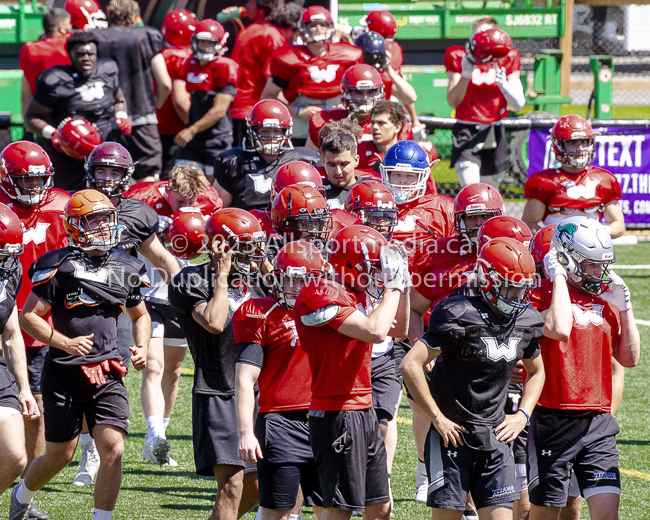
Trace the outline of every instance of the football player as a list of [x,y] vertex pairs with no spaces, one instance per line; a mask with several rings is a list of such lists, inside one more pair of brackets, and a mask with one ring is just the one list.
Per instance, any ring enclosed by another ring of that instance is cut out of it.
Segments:
[[320,159],[315,152],[300,147],[294,148],[291,142],[293,125],[290,113],[285,105],[276,100],[264,100],[257,102],[248,115],[246,125],[251,148],[237,147],[218,156],[214,164],[215,186],[221,195],[225,207],[237,207],[249,211],[254,209],[263,210],[268,209],[272,181],[278,169],[289,162],[299,160],[315,165],[320,165]]
[[388,240],[392,239],[393,231],[398,222],[398,210],[393,196],[389,189],[383,184],[377,181],[371,180],[364,180],[355,185],[349,192],[345,202],[345,210],[349,213],[356,216],[360,219],[362,224],[372,228],[379,232]]
[[72,31],[72,26],[70,20],[70,15],[66,10],[59,8],[53,8],[43,14],[44,39],[25,43],[19,52],[19,65],[23,73],[21,92],[23,112],[26,109],[36,88],[36,80],[40,73],[49,68],[56,65],[70,65],[70,58],[65,49],[65,44]]
[[[482,224],[491,217],[503,214],[504,210],[503,199],[497,190],[489,185],[480,183],[463,188],[457,196],[454,210],[455,236],[437,239],[429,244],[426,250],[419,254],[413,263],[413,288],[410,293],[411,314],[409,324],[409,341],[412,346],[424,334],[424,320],[430,307],[439,300],[447,297],[451,291],[466,282],[474,270],[477,252],[477,234]],[[425,438],[430,425],[430,419],[409,396],[409,404],[413,411],[413,429],[419,461],[416,471],[416,480],[417,486],[416,501],[425,503],[427,494],[427,478],[424,457]],[[397,357],[403,356],[403,352],[398,352]]]
[[525,99],[519,73],[521,66],[519,52],[513,48],[510,37],[498,28],[497,22],[490,15],[474,19],[474,33],[467,45],[467,49],[457,45],[447,49],[443,61],[449,77],[447,97],[450,106],[455,109],[458,121],[452,132],[453,141],[451,163],[456,170],[461,186],[481,182],[498,187],[502,180],[508,167],[508,161],[505,130],[497,123],[508,115],[507,106],[519,111],[525,105]]
[[[131,347],[133,367],[141,371],[145,365],[151,322],[139,293],[140,287],[148,285],[144,264],[137,259],[117,250],[119,228],[116,209],[105,195],[94,190],[80,190],[66,204],[64,223],[71,246],[50,251],[37,259],[28,272],[34,286],[20,316],[20,325],[27,333],[51,347],[46,356],[42,383],[46,436],[46,453],[34,461],[28,470],[24,481],[12,491],[9,517],[13,520],[26,519],[33,496],[72,461],[85,416],[101,458],[98,481],[94,496],[93,519],[110,519],[121,485],[124,441],[129,425],[129,401],[122,377],[127,371],[117,347],[117,317],[125,311],[131,320],[135,345]],[[51,309],[53,326],[45,318]]]
[[257,277],[258,271],[266,259],[266,237],[254,215],[238,208],[225,208],[214,213],[206,223],[205,232],[211,259],[207,264],[186,267],[174,279],[169,287],[169,302],[178,312],[182,328],[186,334],[195,366],[192,408],[194,458],[197,474],[204,476],[215,476],[218,486],[218,494],[212,516],[225,520],[237,520],[239,510],[246,512],[258,504],[257,475],[255,464],[239,461],[235,398],[237,350],[233,333],[232,316],[239,307],[251,298],[263,298],[265,294]]
[[[530,296],[535,284],[535,265],[527,247],[512,238],[493,238],[481,249],[476,262],[476,273],[480,286],[480,296],[453,296],[437,304],[432,311],[427,332],[413,346],[402,362],[401,372],[414,399],[433,423],[426,440],[425,457],[429,482],[427,505],[433,508],[433,519],[454,518],[460,519],[470,493],[481,518],[512,518],[512,506],[516,498],[514,457],[508,443],[512,443],[527,424],[544,384],[544,365],[540,356],[539,340],[543,335],[543,319],[539,312],[529,305]],[[510,377],[518,361],[522,360],[528,376],[516,414],[506,415],[504,411]],[[430,388],[425,375],[425,368],[434,361]]]
[[83,168],[83,160],[72,158],[61,151],[58,142],[59,137],[57,127],[72,114],[85,119],[96,126],[104,141],[111,131],[111,119],[115,120],[121,132],[131,132],[131,125],[126,115],[126,102],[119,85],[118,70],[115,62],[108,60],[97,60],[98,39],[90,32],[77,32],[70,36],[65,45],[72,64],[51,67],[38,77],[35,93],[25,111],[25,127],[38,136],[37,143],[44,148],[52,160],[55,172],[54,185],[67,191],[75,191],[85,187],[85,176]]
[[360,158],[359,169],[370,170],[380,174],[380,165],[386,151],[398,142],[403,129],[407,123],[406,115],[403,108],[400,104],[390,101],[383,100],[377,102],[374,106],[370,114],[370,127],[372,140],[363,140],[359,142],[358,151]]
[[[322,495],[309,438],[308,411],[311,400],[312,375],[307,356],[298,339],[293,313],[294,305],[299,292],[306,282],[326,275],[328,267],[319,250],[308,242],[297,240],[283,247],[274,259],[273,280],[274,296],[260,299],[250,299],[234,313],[232,323],[238,352],[236,392],[239,439],[239,458],[245,462],[257,463],[259,483],[261,518],[293,518],[289,515],[295,507],[300,485],[307,505],[314,507],[319,518],[322,511]],[[254,422],[254,413],[256,402],[255,384],[259,384],[259,414]],[[267,435],[268,430],[278,434]]]
[[[238,35],[230,57],[240,65],[240,71],[237,87],[237,92],[231,105],[230,112],[233,122],[233,132],[234,146],[242,146],[242,141],[246,136],[247,132],[246,121],[253,106],[261,99],[261,95],[267,80],[270,76],[270,59],[274,51],[288,44],[293,44],[299,34],[298,25],[303,8],[293,3],[289,3],[279,8],[277,0],[265,0],[266,7],[258,10],[265,15],[260,22],[251,24]],[[249,17],[251,11],[247,10]]]
[[[67,192],[53,187],[52,179],[54,172],[49,156],[39,145],[25,141],[17,141],[7,146],[0,154],[0,202],[7,205],[19,218],[24,229],[23,238],[24,249],[19,258],[23,272],[27,272],[34,261],[49,251],[67,246],[67,236],[61,217],[70,196]],[[41,415],[37,420],[25,422],[25,437],[28,460],[27,468],[34,459],[41,455],[45,444],[42,400],[40,383],[44,360],[49,347],[23,332],[23,339],[25,344],[30,388],[38,404]],[[29,277],[24,277],[16,299],[17,310],[20,314],[31,291],[32,285]],[[33,518],[43,518],[36,505],[32,504],[29,511]]]
[[[152,336],[150,341],[146,367],[143,372],[143,380],[141,390],[141,401],[147,423],[148,431],[142,453],[144,460],[163,465],[177,466],[176,462],[169,456],[169,443],[165,435],[176,397],[181,366],[187,350],[187,341],[179,323],[176,312],[169,306],[167,284],[149,261],[139,255],[152,275],[150,288],[141,290],[146,299],[146,305],[152,320]],[[134,184],[124,196],[142,201],[155,210],[159,217],[161,225],[159,231],[167,225],[172,225],[172,215],[194,208],[206,219],[223,206],[217,190],[210,186],[203,172],[195,162],[186,165],[177,165],[171,171],[169,181]],[[167,249],[175,256],[180,268],[189,265],[189,261],[178,257],[184,255],[180,248],[175,252],[173,241]],[[201,232],[204,224],[201,218]],[[182,239],[187,242],[189,236]]]
[[[558,518],[561,508],[567,504],[567,493],[570,470],[574,471],[581,491],[589,506],[591,518],[617,518],[620,499],[620,477],[616,435],[620,431],[611,414],[615,399],[612,387],[612,357],[624,367],[634,367],[640,358],[640,337],[634,318],[629,290],[624,281],[609,268],[616,260],[608,231],[597,220],[584,216],[572,216],[558,223],[555,228],[550,249],[543,262],[549,279],[542,281],[536,292],[537,309],[547,310],[544,329],[545,336],[540,342],[547,378],[537,407],[532,414],[527,449],[531,520]],[[564,356],[553,356],[561,350]],[[571,432],[580,431],[578,438]]]
[[[29,420],[37,418],[40,414],[38,406],[30,390],[24,344],[20,331],[16,301],[22,278],[22,267],[17,257],[23,252],[23,233],[19,218],[5,205],[0,203],[0,281],[5,296],[0,303],[0,325],[4,357],[0,358],[0,457],[3,462],[0,472],[0,497],[25,469],[28,461],[26,450],[23,418]],[[16,386],[19,394],[15,393]]]
[[222,25],[214,20],[206,19],[198,23],[191,39],[192,57],[186,61],[181,78],[174,80],[180,96],[184,91],[189,92],[191,99],[188,121],[185,128],[178,133],[174,139],[174,143],[181,148],[177,163],[184,164],[193,161],[199,164],[210,181],[213,182],[213,162],[222,151],[232,148],[232,121],[227,113],[235,93],[240,66],[234,61],[222,55],[228,50],[225,46],[227,35]]
[[[389,486],[385,447],[372,401],[371,368],[372,344],[383,343],[390,333],[398,336],[406,332],[408,305],[405,301],[408,276],[405,259],[397,246],[390,246],[379,232],[364,226],[349,226],[340,231],[332,241],[328,259],[333,266],[334,280],[322,278],[308,282],[298,295],[294,309],[295,324],[302,347],[307,353],[312,374],[312,396],[309,408],[309,426],[310,438],[323,495],[324,510],[322,519],[349,519],[353,511],[364,512],[363,517],[388,520],[390,513]],[[367,303],[366,296],[381,300],[376,305]]]
[[527,179],[524,190],[527,201],[524,208],[523,219],[534,232],[540,228],[539,221],[546,225],[556,224],[568,216],[573,215],[589,216],[599,222],[604,217],[608,223],[606,227],[613,239],[624,234],[625,230],[624,216],[618,202],[622,196],[621,187],[615,176],[606,170],[590,165],[595,155],[594,140],[594,133],[590,123],[578,115],[567,115],[558,120],[550,134],[554,153],[561,167],[539,171]]
[[80,31],[88,31],[100,28],[105,28],[109,25],[104,14],[96,0],[67,0],[65,4],[65,9],[69,14],[71,18],[71,26]]
[[190,97],[184,89],[179,88],[183,85],[179,83],[173,84],[174,80],[183,80],[182,73],[186,62],[191,55],[190,47],[191,43],[191,37],[194,32],[197,22],[195,15],[184,9],[177,9],[168,13],[163,20],[162,33],[165,40],[169,46],[164,48],[161,54],[164,59],[167,71],[172,81],[172,92],[161,107],[156,110],[156,114],[158,121],[158,129],[162,145],[162,170],[160,178],[166,180],[175,162],[179,147],[173,143],[175,135],[184,129],[189,117],[190,103]]
[[297,144],[304,145],[308,135],[308,123],[313,114],[324,109],[330,109],[341,102],[340,87],[343,75],[350,66],[361,62],[362,54],[361,50],[345,42],[331,43],[335,32],[334,22],[330,11],[320,6],[311,6],[304,11],[300,19],[299,27],[303,45],[289,45],[275,51],[271,57],[270,68],[270,76],[261,95],[261,99],[286,99],[294,124],[294,136]]

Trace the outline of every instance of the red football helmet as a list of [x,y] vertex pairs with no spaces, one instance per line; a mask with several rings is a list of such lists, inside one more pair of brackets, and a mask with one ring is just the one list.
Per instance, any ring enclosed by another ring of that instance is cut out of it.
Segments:
[[477,249],[480,251],[483,246],[490,240],[499,237],[505,237],[512,238],[529,247],[532,239],[532,233],[527,225],[520,219],[510,216],[503,215],[490,218],[480,228],[477,235]]
[[326,242],[332,229],[332,217],[326,201],[322,194],[314,188],[306,185],[295,185],[282,189],[272,202],[271,211],[271,218],[277,231],[285,235],[291,240],[303,239],[311,241],[318,240]]
[[226,242],[226,251],[234,248],[233,264],[238,272],[248,274],[255,270],[259,269],[266,258],[266,236],[258,220],[250,212],[237,208],[227,208],[216,211],[207,221],[204,226],[206,245],[209,253],[213,254],[213,246],[215,242],[219,243]]
[[208,251],[204,248],[205,229],[205,221],[199,208],[191,207],[185,207],[171,215],[172,222],[165,231],[164,236],[164,245],[173,255],[184,260],[193,260],[199,257],[203,253]]
[[[594,138],[594,133],[590,123],[586,119],[574,114],[561,117],[556,123],[551,133],[551,139],[555,155],[558,161],[564,165],[578,167],[586,167],[594,158],[595,153]],[[575,150],[567,150],[566,143],[573,141],[587,141],[587,148],[575,146]]]
[[[299,23],[299,29],[303,42],[308,43],[324,43],[332,41],[335,31],[334,22],[330,11],[322,6],[312,6],[305,9],[302,14]],[[328,24],[328,29],[326,33],[320,33],[313,35],[309,32],[308,25],[313,22],[319,22]]]
[[324,190],[322,177],[316,168],[307,163],[300,161],[291,161],[283,165],[276,171],[271,188],[271,200],[273,201],[282,189],[291,186],[300,185],[304,185],[312,187],[316,189],[323,194]]
[[292,135],[292,118],[290,113],[285,105],[279,101],[274,99],[266,99],[258,102],[252,108],[246,121],[248,137],[257,152],[269,155],[278,155],[292,146],[290,142]]
[[96,126],[85,119],[81,118],[67,118],[60,123],[58,129],[60,147],[65,154],[75,159],[84,160],[88,157],[95,148],[102,143],[102,138]]
[[536,272],[535,263],[528,249],[521,243],[511,238],[500,237],[488,241],[478,254],[476,268],[481,293],[484,299],[503,315],[510,318],[514,318],[523,312],[529,304],[531,294],[536,285]]
[[378,279],[381,271],[380,252],[381,246],[388,245],[387,240],[377,231],[369,227],[361,225],[353,225],[341,229],[330,242],[328,259],[344,286],[360,291],[364,289],[371,297],[380,298],[383,294],[384,288],[382,282]]
[[388,239],[392,237],[393,229],[398,223],[398,209],[391,191],[381,182],[372,180],[366,180],[357,184],[351,189],[346,198],[344,207],[346,211],[360,218],[363,224],[372,228],[378,231]]
[[90,250],[108,251],[118,245],[122,227],[117,222],[117,211],[107,196],[96,190],[86,189],[78,191],[72,195],[65,208],[63,217],[65,230],[72,245],[85,251]]
[[464,187],[458,194],[456,198],[454,213],[455,221],[456,235],[472,242],[476,246],[476,235],[481,225],[469,228],[465,222],[465,216],[471,216],[486,215],[490,217],[502,215],[505,211],[503,199],[497,189],[487,184],[481,183],[476,183]]
[[326,271],[326,263],[319,249],[310,242],[298,240],[289,243],[280,249],[274,260],[271,283],[278,296],[279,303],[288,310],[293,309],[295,302],[301,289],[307,281],[324,276]]
[[356,64],[347,69],[341,80],[341,101],[345,108],[350,112],[362,114],[369,114],[372,110],[376,102],[385,99],[384,88],[384,84],[379,73],[373,66],[365,64]]
[[[0,188],[12,199],[26,206],[32,206],[42,204],[53,185],[54,170],[48,154],[36,143],[25,141],[16,141],[8,145],[0,154]],[[40,186],[35,182],[30,182],[30,180],[40,179]]]
[[[135,165],[128,150],[118,143],[112,142],[106,142],[98,146],[91,152],[84,165],[87,177],[87,186],[100,191],[110,197],[117,197],[129,189],[130,183],[130,179],[135,169]],[[122,175],[120,180],[112,180],[106,179],[98,180],[95,176],[95,169],[102,166],[107,167],[118,168],[122,170]]]
[[376,32],[385,38],[394,38],[398,30],[398,26],[395,18],[389,11],[383,10],[369,12],[362,20],[362,25],[364,21],[368,31]]
[[23,229],[19,218],[9,207],[0,202],[0,280],[7,280],[18,267],[19,263],[17,258],[23,251]]
[[68,0],[65,4],[65,10],[71,15],[71,23],[74,28],[84,31],[100,28],[107,28],[108,24],[105,15],[101,10],[97,0]]
[[172,46],[181,48],[190,47],[192,36],[196,29],[197,19],[195,15],[186,9],[175,9],[167,14],[163,20],[162,29],[162,34],[167,43]]
[[547,225],[538,230],[535,234],[530,244],[530,251],[536,264],[538,273],[542,278],[546,278],[543,266],[543,261],[545,256],[549,251],[551,247],[551,243],[556,225]]
[[[220,23],[211,19],[205,19],[198,23],[194,32],[191,37],[191,47],[192,53],[197,60],[212,62],[222,56],[227,50],[226,43],[228,34]],[[208,45],[200,42],[209,42]]]
[[507,56],[513,47],[512,39],[506,32],[498,28],[491,28],[484,31],[474,34],[469,40],[466,47],[467,52],[477,63],[484,64],[495,62]]

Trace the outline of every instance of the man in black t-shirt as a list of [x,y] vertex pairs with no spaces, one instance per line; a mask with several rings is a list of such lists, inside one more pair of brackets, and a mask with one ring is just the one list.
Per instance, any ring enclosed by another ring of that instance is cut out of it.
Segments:
[[[115,209],[107,197],[96,190],[82,190],[73,195],[66,207],[64,222],[71,246],[45,253],[31,266],[29,273],[34,286],[20,316],[20,325],[28,334],[52,347],[46,356],[42,379],[46,445],[45,454],[33,462],[20,486],[11,494],[10,519],[24,518],[35,493],[44,486],[72,460],[84,417],[92,433],[102,460],[99,472],[103,485],[97,488],[94,499],[94,517],[105,517],[115,506],[121,483],[124,442],[129,423],[129,401],[123,378],[126,371],[117,348],[117,318],[125,309],[132,321],[135,344],[131,360],[135,370],[142,370],[145,365],[152,321],[140,296],[140,287],[148,285],[144,264],[139,260],[114,249],[118,241],[119,228]],[[43,318],[51,311],[53,327]]]
[[114,132],[112,138],[127,148],[137,162],[133,178],[138,181],[154,181],[154,176],[160,174],[162,167],[162,147],[157,125],[156,109],[161,107],[171,91],[172,84],[162,53],[164,46],[164,40],[161,33],[154,28],[134,26],[139,11],[136,3],[129,0],[111,0],[107,8],[108,28],[95,30],[93,33],[99,41],[98,54],[100,58],[109,58],[115,61],[119,68],[119,82],[127,103],[128,115],[133,127],[131,135],[123,135],[119,132]]
[[286,106],[276,100],[262,100],[253,107],[246,122],[248,136],[252,149],[237,147],[220,154],[214,164],[214,186],[219,192],[225,207],[233,207],[249,210],[268,210],[272,183],[278,169],[289,162],[299,160],[315,166],[320,166],[321,162],[317,153],[304,147],[293,148],[291,144],[292,128],[292,118]]
[[237,351],[231,319],[235,311],[249,299],[265,297],[257,272],[266,258],[265,249],[266,238],[257,219],[246,211],[235,208],[225,208],[214,213],[207,222],[205,228],[211,260],[205,265],[185,267],[169,286],[169,302],[177,311],[182,328],[185,332],[195,365],[192,406],[194,458],[197,474],[205,476],[215,475],[219,491],[212,516],[224,520],[237,520],[237,510],[247,511],[258,503],[257,470],[254,464],[241,462],[238,455],[238,436],[235,401],[235,382]]
[[[524,428],[541,392],[544,382],[544,371],[538,341],[543,335],[543,319],[536,310],[528,305],[531,292],[535,285],[535,264],[527,248],[512,238],[494,238],[485,245],[478,256],[476,273],[480,286],[480,296],[457,295],[437,303],[432,311],[427,332],[404,358],[400,370],[414,399],[431,419],[433,424],[426,441],[425,454],[429,483],[427,504],[433,508],[433,519],[438,518],[437,509],[463,511],[470,491],[481,516],[506,514],[517,497],[513,455],[507,443],[511,443]],[[506,416],[504,410],[510,377],[519,359],[523,362],[529,376],[516,414]],[[429,389],[422,367],[435,360]]]
[[25,127],[38,136],[37,143],[45,149],[52,161],[55,171],[54,183],[56,187],[69,191],[75,191],[85,187],[84,162],[60,152],[57,146],[58,133],[56,129],[65,118],[72,117],[82,117],[95,124],[104,140],[108,138],[111,131],[111,120],[116,119],[124,131],[128,131],[128,121],[123,118],[126,108],[126,103],[119,84],[117,64],[113,61],[106,59],[97,59],[98,40],[90,33],[76,32],[67,40],[66,45],[72,64],[52,67],[43,72],[37,79],[36,90],[26,110],[25,119]]

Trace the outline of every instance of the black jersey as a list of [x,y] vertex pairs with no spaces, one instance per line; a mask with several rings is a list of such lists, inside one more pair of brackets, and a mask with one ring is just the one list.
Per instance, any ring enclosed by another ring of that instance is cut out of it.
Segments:
[[192,313],[196,307],[202,303],[207,303],[212,297],[216,280],[214,268],[208,263],[203,265],[185,267],[172,281],[169,287],[169,303],[177,310],[181,326],[186,335],[195,366],[193,393],[197,394],[231,396],[235,394],[235,377],[237,358],[237,349],[231,320],[234,313],[241,305],[250,299],[264,297],[266,293],[256,284],[248,284],[245,278],[233,275],[229,278],[228,315],[223,332],[218,335],[211,334],[193,319]]
[[358,178],[355,183],[349,186],[341,188],[331,184],[328,179],[324,179],[323,183],[325,190],[324,195],[331,210],[332,209],[345,209],[345,201],[352,188],[359,182]]
[[316,152],[303,147],[299,147],[284,151],[275,161],[268,163],[263,159],[257,151],[236,147],[219,155],[214,164],[214,178],[218,181],[219,185],[232,195],[233,200],[230,206],[247,210],[257,209],[264,210],[268,209],[270,205],[271,189],[272,182],[276,172],[283,165],[292,161],[303,161],[315,166],[321,166],[320,156]]
[[438,303],[431,312],[427,331],[421,340],[430,348],[441,350],[442,354],[436,360],[431,379],[431,393],[443,414],[450,419],[470,429],[473,425],[493,428],[505,418],[504,409],[510,377],[517,362],[521,359],[532,359],[540,354],[539,340],[543,335],[543,320],[540,313],[530,305],[518,318],[506,322],[486,304],[481,296],[453,296]]
[[145,266],[142,261],[114,249],[101,256],[92,256],[71,246],[49,252],[35,261],[28,271],[32,281],[34,294],[51,306],[51,315],[55,329],[70,338],[94,333],[93,346],[89,354],[83,357],[71,355],[57,348],[50,348],[46,357],[47,362],[66,365],[87,365],[110,359],[122,360],[122,356],[118,353],[117,319],[124,311],[124,307],[134,307],[141,301],[140,288],[148,285]]
[[161,33],[152,27],[123,27],[113,26],[105,29],[94,30],[94,34],[100,42],[98,53],[99,58],[109,58],[115,61],[119,68],[119,83],[125,97],[129,114],[135,119],[139,116],[149,115],[156,113],[153,79],[151,68],[151,62],[152,58],[163,51],[164,41]]
[[[6,268],[15,261],[18,267],[4,280],[0,281],[0,334],[2,334],[11,315],[16,304],[16,298],[21,286],[22,276],[22,267],[19,261],[15,257],[10,257],[0,262],[0,268]],[[5,357],[0,357],[0,397],[5,395],[4,391],[12,387],[15,381],[13,376],[6,367],[6,362]],[[11,395],[11,391],[6,395]]]
[[122,251],[131,253],[133,249],[138,249],[141,243],[147,239],[157,231],[159,220],[158,215],[155,210],[144,202],[136,199],[126,198],[121,197],[116,207],[118,223],[124,226],[120,238],[118,249]]
[[71,65],[60,65],[49,68],[39,75],[36,82],[36,90],[33,99],[45,107],[53,110],[52,114],[45,120],[51,125],[57,128],[61,121],[68,117],[80,116],[95,124],[105,140],[111,130],[111,119],[115,114],[115,95],[120,88],[117,64],[112,59],[98,59],[95,71],[87,78],[81,78]]

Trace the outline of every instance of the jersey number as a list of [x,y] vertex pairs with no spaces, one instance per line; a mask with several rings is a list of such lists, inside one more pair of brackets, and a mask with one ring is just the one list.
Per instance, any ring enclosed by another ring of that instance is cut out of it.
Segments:
[[488,338],[481,338],[487,348],[487,356],[489,360],[496,361],[502,359],[508,362],[516,359],[517,353],[517,347],[522,338],[509,338],[508,344],[499,344],[495,338],[490,337]]

